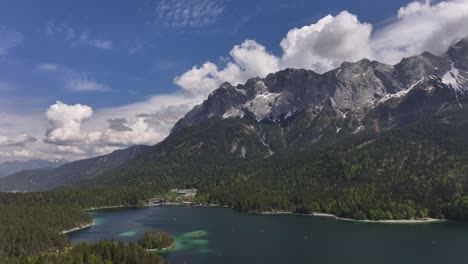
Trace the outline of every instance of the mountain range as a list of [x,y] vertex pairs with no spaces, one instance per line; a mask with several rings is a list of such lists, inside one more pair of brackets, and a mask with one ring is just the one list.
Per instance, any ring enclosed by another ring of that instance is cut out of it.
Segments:
[[139,145],[124,149],[115,151],[107,155],[68,163],[53,168],[43,169],[31,168],[22,170],[0,180],[0,191],[39,191],[48,190],[60,186],[77,182],[81,180],[89,179],[97,176],[104,172],[114,168],[146,152],[150,148],[147,146]]
[[436,55],[427,52],[404,59],[395,66],[365,59],[353,63],[345,62],[338,68],[323,74],[301,69],[288,69],[260,78],[254,78],[241,85],[223,84],[200,105],[194,108],[179,120],[165,140],[134,155],[127,155],[115,162],[101,164],[99,160],[113,155],[67,164],[51,171],[29,171],[10,176],[0,181],[0,190],[45,190],[64,185],[85,188],[117,186],[136,186],[162,188],[180,186],[195,186],[209,201],[247,210],[269,210],[284,209],[302,212],[311,210],[322,211],[355,218],[379,218],[440,217],[453,218],[468,217],[468,205],[468,180],[468,111],[468,38],[464,38],[450,47],[444,54]]
[[45,169],[50,169],[58,167],[68,162],[69,161],[63,160],[46,160],[34,159],[36,160],[18,161],[7,161],[0,164],[0,178],[5,177],[17,172],[25,170]]

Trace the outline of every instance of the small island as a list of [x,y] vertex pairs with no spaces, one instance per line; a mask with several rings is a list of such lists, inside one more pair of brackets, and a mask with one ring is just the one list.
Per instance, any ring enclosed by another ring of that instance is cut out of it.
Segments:
[[173,238],[169,235],[167,233],[161,232],[146,232],[143,236],[143,237],[138,240],[138,244],[142,247],[148,251],[163,251],[171,249],[175,247],[175,242]]

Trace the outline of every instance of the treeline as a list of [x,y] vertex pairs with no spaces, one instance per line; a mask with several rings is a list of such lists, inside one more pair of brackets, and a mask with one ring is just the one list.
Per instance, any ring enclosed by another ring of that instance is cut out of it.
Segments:
[[104,240],[96,243],[81,243],[64,252],[52,254],[44,254],[40,256],[35,256],[4,259],[8,264],[94,264],[113,263],[118,264],[122,263],[129,264],[157,264],[168,263],[159,255],[149,252],[140,246],[132,242],[128,244],[121,242]]
[[90,215],[83,210],[94,207],[121,205],[138,205],[147,198],[159,192],[159,188],[149,187],[151,188],[114,187],[116,188],[79,190],[73,189],[62,190],[45,193],[0,193],[0,259],[5,258],[32,256],[40,254],[62,252],[71,245],[71,241],[64,235],[60,235],[62,231],[71,229],[92,222]]
[[146,232],[138,241],[139,245],[146,249],[153,250],[161,250],[169,247],[173,245],[174,245],[174,239],[166,233],[162,232]]
[[0,257],[13,257],[34,255],[45,252],[53,252],[57,250],[62,250],[70,245],[70,241],[64,236],[60,234],[61,231],[73,228],[82,223],[90,223],[91,219],[89,215],[78,208],[74,208],[63,206],[47,205],[35,206],[0,206]]

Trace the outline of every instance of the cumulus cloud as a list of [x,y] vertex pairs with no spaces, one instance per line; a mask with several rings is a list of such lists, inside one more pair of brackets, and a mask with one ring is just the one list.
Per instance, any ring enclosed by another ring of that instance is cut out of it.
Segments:
[[132,123],[128,122],[123,125],[129,129],[123,130],[118,131],[114,129],[109,129],[101,135],[99,139],[101,144],[108,146],[118,146],[123,147],[132,145],[147,144],[151,145],[160,140],[160,136],[154,128],[147,122],[145,117],[139,117]]
[[397,62],[406,56],[410,56],[427,51],[438,54],[443,52],[452,44],[468,34],[468,0],[441,1],[436,3],[415,1],[401,8],[393,21],[377,31],[373,31],[372,25],[360,21],[357,16],[346,11],[341,12],[335,16],[329,15],[310,25],[290,30],[280,44],[282,51],[281,56],[275,56],[270,53],[260,44],[252,40],[248,40],[231,50],[229,62],[221,67],[212,62],[207,62],[199,67],[197,65],[174,80],[184,91],[207,94],[215,89],[222,83],[226,81],[235,84],[244,82],[249,78],[258,76],[263,77],[268,73],[287,68],[303,68],[322,73],[337,67],[344,61],[356,61],[363,58],[373,59],[392,64]]
[[46,135],[45,142],[58,145],[77,145],[82,143],[85,139],[81,133],[81,123],[92,116],[93,112],[91,107],[79,104],[73,105],[68,105],[58,101],[54,105],[50,106],[46,113],[47,118],[52,126],[47,132]]
[[222,70],[218,69],[217,65],[208,61],[200,67],[196,66],[174,80],[176,84],[182,88],[184,92],[191,94],[197,94],[205,96],[215,89],[224,82],[229,82],[235,85],[244,82],[249,78],[257,76],[264,77],[269,73],[274,72],[279,70],[279,59],[268,52],[265,47],[252,40],[246,40],[240,45],[236,45],[230,52],[230,59]]
[[396,63],[403,57],[409,56],[427,51],[437,54],[444,52],[452,44],[464,37],[468,36],[468,0],[454,0],[450,1],[443,1],[433,4],[429,1],[421,2],[413,2],[401,8],[398,13],[397,19],[392,23],[375,33],[370,43],[373,51],[373,57],[380,60],[390,63]]
[[30,135],[26,134],[21,134],[12,137],[2,136],[0,134],[0,146],[22,146],[22,147],[35,142],[38,140],[36,138]]
[[290,30],[287,35],[280,43],[284,53],[282,57],[282,67],[313,69],[319,72],[324,72],[335,67],[345,61],[355,61],[371,55],[369,41],[372,30],[372,25],[365,23],[361,23],[356,16],[346,11],[344,11],[334,17],[330,15],[323,18],[314,24]]
[[[48,109],[45,115],[49,123],[50,128],[46,131],[44,140],[36,147],[34,153],[40,153],[41,157],[56,158],[64,158],[72,160],[107,154],[118,149],[135,145],[153,145],[164,139],[169,133],[172,127],[184,114],[201,101],[203,97],[189,97],[181,93],[153,96],[144,101],[118,107],[98,109],[94,111],[90,106],[77,104],[72,106],[58,101]],[[14,158],[13,151],[9,151],[9,158]]]
[[10,29],[4,26],[0,26],[0,55],[2,55],[6,54],[12,49],[22,44],[23,40],[23,35],[20,33],[12,29]]
[[[203,97],[193,96],[187,96],[181,93],[176,93],[172,94],[153,96],[144,101],[124,106],[102,109],[97,110],[95,116],[89,122],[90,130],[104,131],[95,140],[93,144],[101,146],[129,146],[137,144],[153,145],[162,140],[168,135],[173,125],[191,109],[197,104],[203,100]],[[101,129],[106,122],[108,125],[107,129]]]

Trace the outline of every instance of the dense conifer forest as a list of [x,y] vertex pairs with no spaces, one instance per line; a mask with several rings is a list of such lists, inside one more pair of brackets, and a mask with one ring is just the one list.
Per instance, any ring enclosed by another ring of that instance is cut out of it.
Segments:
[[[0,263],[108,263],[105,261],[112,261],[109,263],[162,263],[162,258],[154,254],[146,253],[143,248],[135,244],[124,245],[120,243],[107,241],[94,244],[82,244],[73,246],[71,242],[62,232],[92,222],[90,215],[84,209],[103,206],[120,205],[137,205],[146,198],[147,193],[160,191],[129,188],[110,188],[108,189],[70,190],[45,193],[0,193]],[[125,259],[125,261],[112,262],[116,259]]]
[[146,232],[138,241],[139,245],[146,249],[153,250],[162,250],[170,247],[174,245],[174,239],[167,234],[163,232]]

